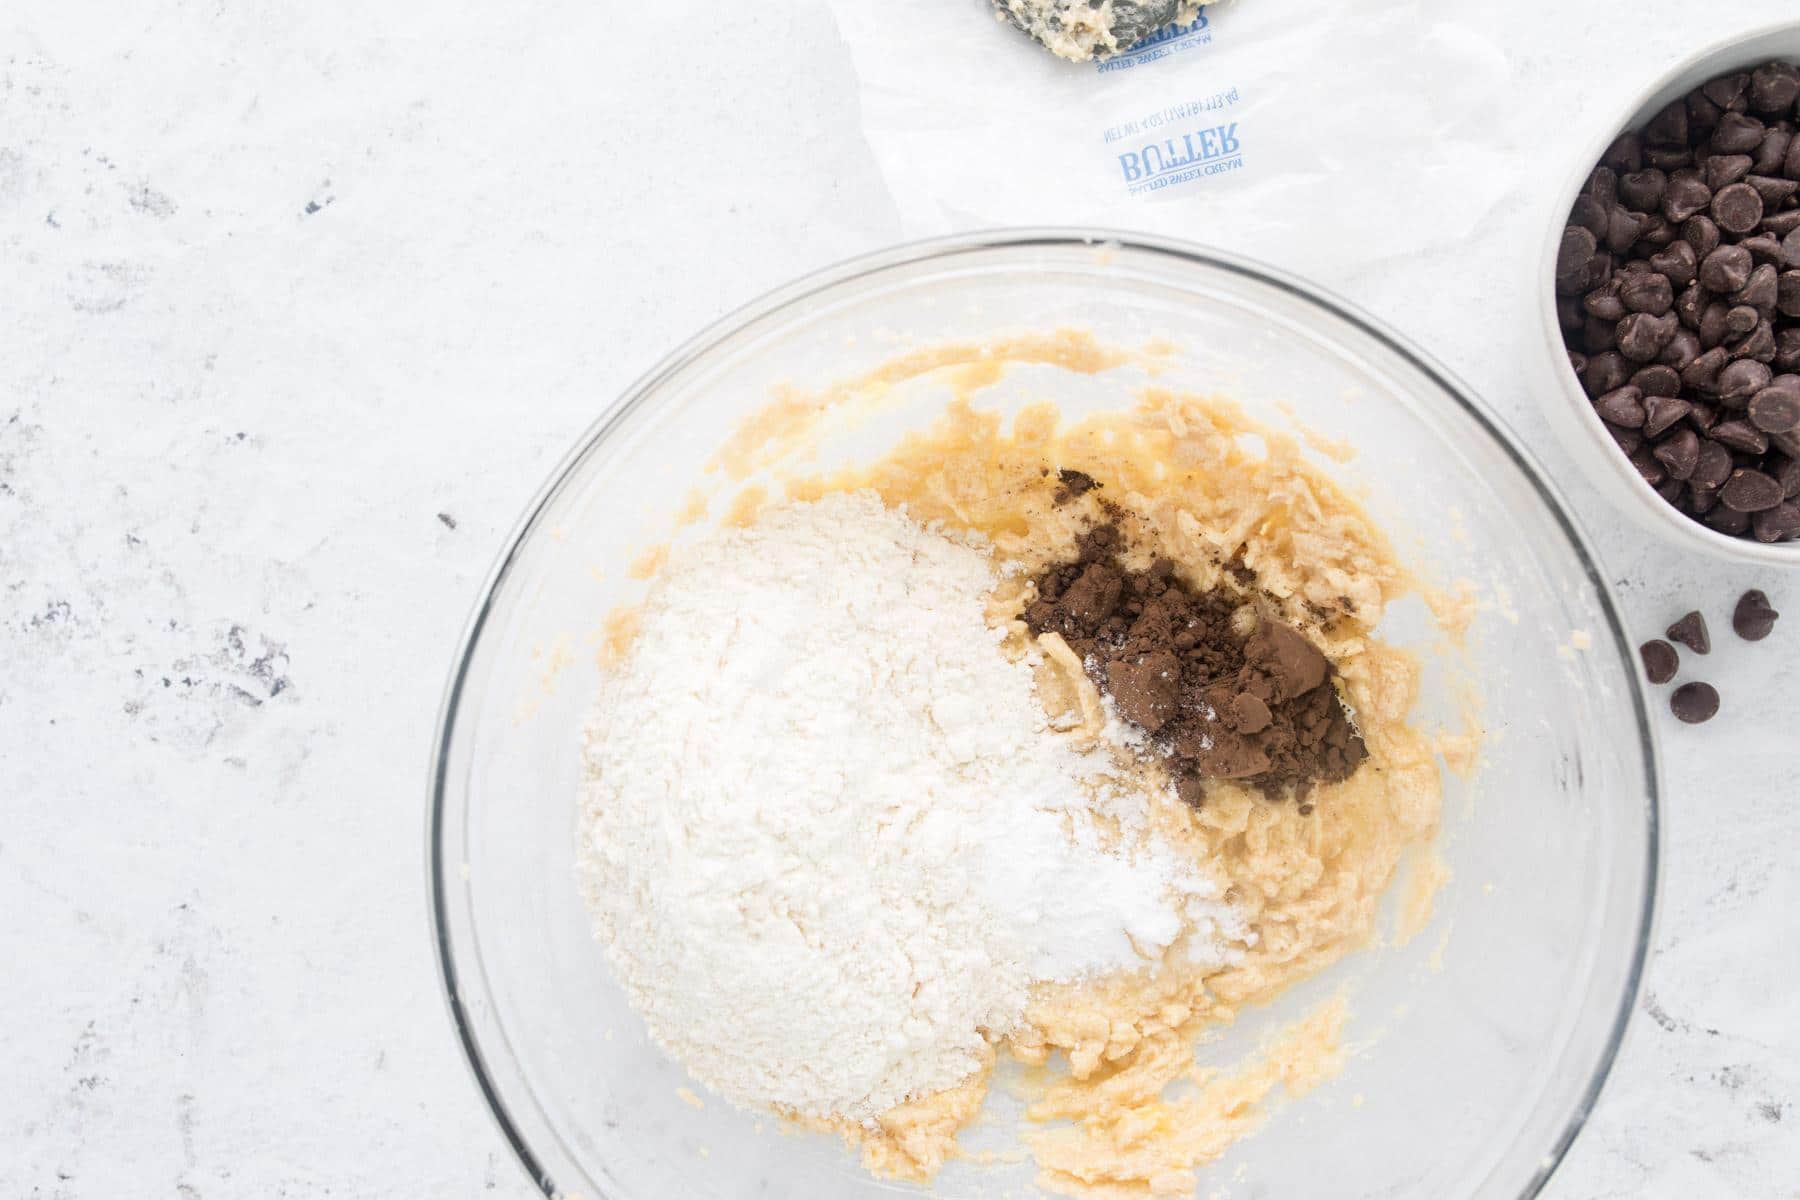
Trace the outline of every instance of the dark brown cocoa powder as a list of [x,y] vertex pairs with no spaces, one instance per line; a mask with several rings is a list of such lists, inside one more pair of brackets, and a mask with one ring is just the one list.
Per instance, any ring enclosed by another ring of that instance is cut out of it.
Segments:
[[1038,597],[1023,614],[1033,633],[1057,632],[1082,659],[1096,687],[1111,697],[1120,715],[1145,731],[1175,777],[1181,798],[1198,807],[1206,779],[1238,779],[1251,783],[1273,800],[1293,795],[1307,812],[1315,784],[1346,779],[1367,756],[1366,746],[1337,699],[1331,663],[1297,628],[1264,613],[1245,636],[1237,614],[1246,598],[1224,589],[1199,594],[1177,578],[1169,561],[1160,559],[1143,572],[1126,569],[1118,560],[1125,543],[1116,523],[1098,525],[1081,538],[1076,559],[1049,567],[1035,579]]

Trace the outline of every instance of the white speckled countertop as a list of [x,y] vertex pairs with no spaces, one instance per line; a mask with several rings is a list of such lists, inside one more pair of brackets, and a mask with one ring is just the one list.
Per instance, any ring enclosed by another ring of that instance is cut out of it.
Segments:
[[[857,72],[826,0],[723,6],[562,1],[392,5],[12,0],[0,13],[0,963],[0,1194],[9,1197],[531,1195],[484,1112],[449,1033],[427,937],[421,808],[432,722],[455,638],[501,537],[566,445],[626,383],[701,324],[795,273],[917,234],[862,130]],[[1658,950],[1630,1041],[1595,1116],[1547,1194],[1557,1198],[1799,1196],[1800,1152],[1800,740],[1800,578],[1686,561],[1618,522],[1581,480],[1567,480],[1637,631],[1647,635],[1696,602],[1713,614],[1723,717],[1695,730],[1660,713],[1671,806]],[[1469,380],[1556,470],[1568,469],[1514,364],[1536,352],[1524,262],[1540,241],[1519,180],[1467,180],[1486,193],[1476,234],[1371,259],[1347,236],[1338,253],[1294,266],[1393,323]],[[1501,41],[1522,158],[1566,153],[1575,111],[1609,112],[1688,39],[1793,14],[1790,0],[1707,6],[1649,3],[1379,4],[1392,17],[1478,24]],[[1795,622],[1755,649],[1730,637],[1723,613],[1746,586],[1764,586]],[[1601,60],[1601,33],[1632,46],[1651,67]],[[1046,194],[1018,223],[1072,219]],[[1364,89],[1355,60],[1315,64]],[[970,37],[1009,37],[970,8]],[[1193,233],[1231,248],[1229,222]]]

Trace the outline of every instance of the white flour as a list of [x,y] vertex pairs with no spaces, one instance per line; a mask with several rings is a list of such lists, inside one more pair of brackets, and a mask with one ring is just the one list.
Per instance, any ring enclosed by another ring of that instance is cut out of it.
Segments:
[[982,612],[995,577],[985,555],[886,509],[871,492],[776,508],[751,529],[718,531],[675,551],[647,602],[630,654],[606,679],[586,731],[580,843],[582,884],[611,961],[654,1036],[700,1080],[738,1104],[780,1106],[804,1115],[867,1118],[902,1101],[961,1083],[983,1064],[985,1031],[997,1036],[1018,1024],[1031,983],[1138,965],[1194,926],[1189,954],[1222,956],[1223,932],[1238,925],[1212,883],[1159,844],[1109,852],[1091,817],[1097,804],[1128,829],[1142,827],[1146,798],[1105,785],[1106,757],[1079,754],[1045,724],[1028,662],[1008,662]]

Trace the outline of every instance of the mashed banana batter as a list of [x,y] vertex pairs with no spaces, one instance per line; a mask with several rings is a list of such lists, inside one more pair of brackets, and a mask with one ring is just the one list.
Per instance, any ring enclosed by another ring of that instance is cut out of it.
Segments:
[[[1069,1075],[1046,1086],[1027,1111],[1034,1125],[1023,1135],[1048,1190],[1109,1198],[1190,1195],[1200,1168],[1261,1123],[1263,1101],[1279,1089],[1298,1095],[1337,1069],[1345,1011],[1341,1000],[1329,1003],[1230,1073],[1196,1068],[1195,1041],[1372,939],[1379,900],[1408,852],[1431,841],[1439,819],[1441,755],[1466,759],[1469,747],[1435,742],[1407,723],[1419,680],[1415,660],[1371,635],[1390,600],[1417,589],[1453,633],[1451,606],[1414,584],[1360,506],[1307,459],[1297,438],[1255,425],[1232,403],[1151,387],[1132,409],[1064,424],[1052,406],[1028,406],[1009,421],[972,403],[1015,359],[1095,374],[1123,360],[1080,335],[1063,333],[994,347],[963,346],[909,355],[904,368],[873,373],[879,392],[903,378],[931,375],[951,383],[958,395],[938,422],[871,466],[787,483],[795,499],[865,487],[919,519],[986,535],[1008,584],[993,598],[989,616],[1023,649],[1032,576],[1047,564],[1072,558],[1077,538],[1098,519],[1098,494],[1058,498],[1058,470],[1076,470],[1102,482],[1105,500],[1133,517],[1135,555],[1172,559],[1181,578],[1197,589],[1252,589],[1332,660],[1371,757],[1348,780],[1318,786],[1307,811],[1230,782],[1213,780],[1198,810],[1169,797],[1156,813],[1162,834],[1224,878],[1256,937],[1231,967],[1192,967],[1176,942],[1156,969],[1037,990],[1024,1028],[996,1048],[1030,1065],[1064,1054]],[[872,1122],[835,1124],[877,1175],[926,1180],[956,1153],[956,1135],[980,1110],[989,1071],[958,1087],[897,1106]],[[830,408],[858,391],[851,383],[815,405],[790,393],[719,460],[735,478],[780,460]],[[1040,696],[1072,738],[1098,738],[1108,714],[1080,665],[1052,633],[1044,638]]]

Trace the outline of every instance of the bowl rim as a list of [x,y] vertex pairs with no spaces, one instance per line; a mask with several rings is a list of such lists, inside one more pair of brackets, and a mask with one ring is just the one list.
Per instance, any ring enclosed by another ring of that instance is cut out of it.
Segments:
[[1663,810],[1660,750],[1620,609],[1598,556],[1560,489],[1511,428],[1449,370],[1406,338],[1327,289],[1253,259],[1180,239],[1107,228],[1048,226],[988,229],[907,242],[838,261],[779,286],[721,316],[681,343],[635,380],[591,423],[554,467],[506,538],[484,581],[461,635],[439,708],[429,768],[425,829],[430,938],[453,1034],[491,1117],[530,1181],[552,1200],[563,1195],[503,1099],[460,990],[466,975],[486,976],[478,958],[471,973],[458,964],[449,927],[451,871],[444,844],[450,744],[475,650],[493,612],[497,592],[576,467],[617,424],[659,390],[665,381],[737,333],[809,298],[867,276],[928,261],[996,251],[1090,247],[1149,253],[1251,279],[1322,309],[1384,345],[1425,376],[1483,429],[1529,481],[1568,540],[1599,601],[1613,647],[1626,667],[1627,691],[1637,725],[1645,786],[1644,887],[1625,981],[1598,1057],[1552,1145],[1544,1152],[1518,1200],[1535,1198],[1547,1184],[1584,1126],[1619,1056],[1643,983],[1660,905]]
[[[1772,36],[1800,32],[1800,21],[1787,20],[1770,23],[1711,41],[1688,54],[1637,91],[1616,112],[1611,122],[1600,126],[1581,143],[1582,149],[1565,170],[1565,183],[1553,195],[1546,236],[1536,263],[1533,290],[1539,297],[1540,324],[1550,350],[1548,362],[1557,390],[1607,464],[1611,476],[1620,482],[1655,525],[1681,546],[1733,561],[1763,566],[1800,567],[1800,538],[1784,543],[1764,543],[1724,534],[1682,514],[1665,502],[1631,465],[1613,441],[1567,361],[1565,345],[1556,312],[1554,265],[1567,217],[1579,190],[1611,142],[1625,131],[1640,128],[1647,121],[1652,101],[1713,58],[1728,58],[1747,44]],[[1617,496],[1621,488],[1609,488],[1609,494]]]

